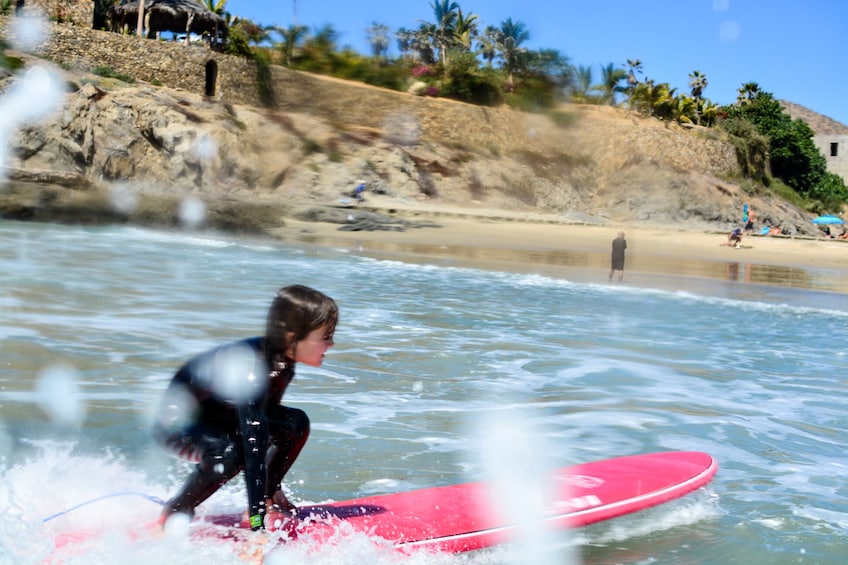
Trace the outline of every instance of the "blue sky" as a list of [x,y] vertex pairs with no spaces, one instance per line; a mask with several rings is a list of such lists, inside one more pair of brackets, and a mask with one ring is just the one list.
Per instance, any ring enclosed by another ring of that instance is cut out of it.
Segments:
[[[592,66],[595,80],[600,81],[600,67],[612,63],[619,67],[629,59],[641,59],[645,75],[657,82],[667,82],[679,92],[688,92],[689,73],[698,70],[706,75],[709,83],[703,94],[717,104],[732,103],[741,84],[752,81],[777,98],[794,102],[848,125],[848,0],[653,0],[638,3],[631,0],[582,1],[562,0],[457,0],[464,13],[476,13],[482,26],[497,26],[508,17],[522,22],[531,35],[527,48],[555,48],[575,65]],[[435,21],[429,0],[228,0],[226,10],[264,25],[290,26],[294,21],[295,11],[298,24],[316,28],[330,23],[340,34],[339,45],[349,45],[361,53],[369,53],[365,30],[375,22],[390,26],[392,38],[399,27],[416,28],[420,20]],[[393,40],[390,52],[398,54]]]

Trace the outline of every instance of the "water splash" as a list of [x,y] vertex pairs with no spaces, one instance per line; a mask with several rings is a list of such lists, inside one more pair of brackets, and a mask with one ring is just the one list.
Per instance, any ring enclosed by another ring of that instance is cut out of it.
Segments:
[[137,209],[139,198],[135,191],[125,183],[115,183],[109,187],[109,194],[110,204],[113,209],[118,212],[125,215],[129,215]]
[[204,163],[211,163],[218,157],[218,143],[209,135],[204,133],[196,140],[193,149],[196,156]]
[[222,349],[216,355],[211,365],[207,367],[201,367],[199,373],[204,379],[208,379],[214,393],[220,397],[238,404],[254,400],[262,395],[267,385],[267,367],[262,361],[257,359],[252,349],[241,346],[234,346]]
[[506,523],[514,523],[518,525],[517,535],[508,548],[509,563],[531,563],[541,565],[558,565],[579,563],[571,551],[572,544],[564,542],[566,538],[563,533],[552,530],[544,521],[546,504],[553,499],[554,489],[550,479],[550,470],[554,467],[547,454],[552,453],[553,446],[547,444],[545,430],[510,410],[489,415],[481,420],[479,428],[483,436],[481,443],[481,459],[492,482],[492,504],[502,512],[502,520]]
[[41,407],[55,423],[64,426],[77,427],[81,425],[85,417],[86,410],[81,398],[81,394],[79,382],[80,376],[77,370],[70,365],[61,364],[49,366],[39,373],[36,389],[38,403]]
[[50,27],[44,13],[34,8],[31,13],[25,17],[16,17],[14,26],[10,26],[9,36],[8,38],[13,48],[25,52],[34,52],[49,36]]
[[200,225],[204,220],[206,216],[206,207],[202,200],[192,196],[188,196],[181,201],[180,211],[179,215],[181,223],[185,226],[191,228]]
[[[64,90],[63,81],[53,72],[41,65],[30,68],[12,84],[0,101],[0,184],[5,180],[4,168],[7,167],[7,154],[10,137],[21,127],[48,117],[59,109],[64,99]],[[46,21],[39,17],[17,18],[12,29],[10,39],[13,48],[27,52],[35,50],[48,36]]]

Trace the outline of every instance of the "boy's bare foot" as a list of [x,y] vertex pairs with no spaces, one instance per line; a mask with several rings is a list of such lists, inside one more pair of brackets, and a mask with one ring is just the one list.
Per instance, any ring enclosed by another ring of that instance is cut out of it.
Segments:
[[285,514],[289,517],[294,517],[297,513],[297,507],[289,501],[282,490],[278,490],[272,497],[266,501],[267,507],[269,512],[273,512]]
[[[283,527],[291,522],[291,520],[297,516],[297,507],[289,501],[282,491],[277,491],[272,498],[266,499],[266,513],[264,519],[264,525],[266,529],[273,530],[283,529]],[[249,523],[249,514],[246,510],[242,516],[242,526],[247,527]]]

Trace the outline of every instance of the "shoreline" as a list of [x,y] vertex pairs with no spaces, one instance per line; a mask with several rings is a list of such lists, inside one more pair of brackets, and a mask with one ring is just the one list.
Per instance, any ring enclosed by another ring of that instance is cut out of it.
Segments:
[[[422,205],[408,208],[370,206],[342,208],[351,215],[367,212],[385,213],[398,220],[440,227],[409,227],[403,230],[340,231],[343,224],[287,218],[284,226],[268,231],[276,239],[312,245],[338,247],[374,256],[419,262],[538,274],[586,282],[607,282],[611,242],[619,230],[625,231],[627,242],[624,283],[685,290],[685,279],[702,278],[824,291],[848,294],[848,241],[822,238],[745,235],[742,248],[727,247],[727,234],[705,230],[627,224],[591,225],[569,223],[554,216],[512,213],[496,210],[471,210],[460,208],[428,208]],[[671,278],[684,280],[673,284]]]

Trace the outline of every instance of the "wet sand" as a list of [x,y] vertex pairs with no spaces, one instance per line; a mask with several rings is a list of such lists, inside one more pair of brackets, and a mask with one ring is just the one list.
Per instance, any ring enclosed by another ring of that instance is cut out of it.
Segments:
[[404,231],[341,231],[339,224],[286,219],[286,226],[275,231],[274,235],[284,240],[337,247],[375,256],[411,261],[541,274],[579,281],[607,281],[611,242],[619,230],[625,231],[627,245],[624,283],[664,288],[685,288],[693,279],[702,278],[848,293],[848,241],[820,238],[746,235],[741,248],[728,247],[725,233],[692,229],[619,225],[598,226],[568,224],[554,217],[505,213],[500,211],[472,211],[461,209],[392,209],[391,213],[413,222],[435,223],[441,227],[408,228]]

